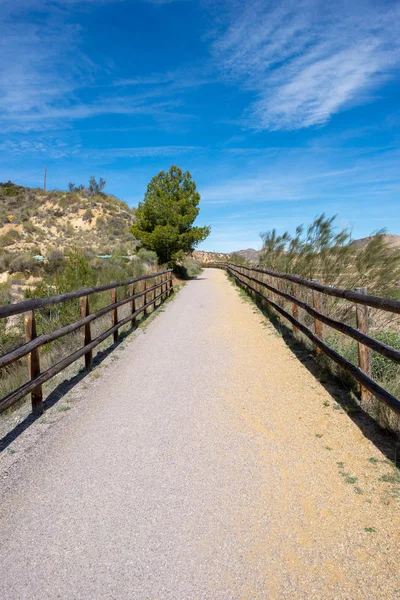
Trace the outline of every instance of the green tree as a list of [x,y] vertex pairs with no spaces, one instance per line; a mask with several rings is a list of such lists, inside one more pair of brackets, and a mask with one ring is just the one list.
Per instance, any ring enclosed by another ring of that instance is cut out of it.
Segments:
[[136,212],[137,221],[132,227],[131,231],[144,247],[156,251],[160,263],[164,264],[181,258],[183,254],[192,252],[195,246],[206,238],[210,232],[210,227],[192,227],[199,212],[200,195],[196,189],[196,185],[188,171],[183,173],[179,167],[172,165],[167,173],[162,171],[149,182],[145,195],[144,201],[140,203]]

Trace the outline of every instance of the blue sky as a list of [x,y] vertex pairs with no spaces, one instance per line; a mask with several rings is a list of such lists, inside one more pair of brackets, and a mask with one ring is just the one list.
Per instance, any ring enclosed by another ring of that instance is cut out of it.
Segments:
[[261,246],[260,233],[274,227],[280,232],[311,221],[319,213],[339,214],[339,223],[353,228],[353,237],[362,237],[384,227],[400,235],[400,76],[400,3],[387,1],[323,2],[315,0],[276,1],[151,0],[0,0],[0,179],[33,186],[41,184],[44,163],[48,165],[48,187],[66,189],[68,182],[85,183],[92,174],[107,179],[107,190],[134,206],[141,200],[151,176],[175,163],[191,171],[202,197],[199,224],[211,224],[212,232],[202,249],[224,251]]

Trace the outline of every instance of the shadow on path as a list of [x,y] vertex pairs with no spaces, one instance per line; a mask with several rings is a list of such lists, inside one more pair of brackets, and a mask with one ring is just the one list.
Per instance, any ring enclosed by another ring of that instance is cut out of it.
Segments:
[[[97,366],[101,364],[114,350],[124,342],[128,335],[135,331],[137,326],[124,332],[120,332],[118,342],[111,345],[97,353],[93,359],[92,365],[90,369],[83,368],[74,376],[59,383],[50,393],[44,402],[44,414],[59,401],[83,379]],[[16,439],[37,420],[43,417],[43,415],[34,416],[31,412],[17,425],[0,440],[0,454]]]

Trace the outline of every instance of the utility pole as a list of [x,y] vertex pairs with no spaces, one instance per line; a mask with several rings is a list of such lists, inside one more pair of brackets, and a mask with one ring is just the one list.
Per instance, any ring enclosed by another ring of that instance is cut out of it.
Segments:
[[44,191],[46,191],[46,187],[47,173],[47,165],[45,165],[44,170],[44,188],[43,186]]

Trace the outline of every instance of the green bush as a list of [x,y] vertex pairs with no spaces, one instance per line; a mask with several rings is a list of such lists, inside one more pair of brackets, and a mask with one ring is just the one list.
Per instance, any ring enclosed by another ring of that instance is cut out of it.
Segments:
[[91,222],[94,216],[94,214],[90,208],[87,208],[82,217],[83,222],[84,221],[88,221]]
[[202,269],[199,263],[193,259],[187,259],[183,262],[183,266],[189,278],[193,278],[197,276],[201,273]]
[[41,230],[30,221],[24,221],[24,224],[23,224],[25,232],[30,233],[37,233]]
[[[389,359],[376,352],[371,351],[371,372],[372,378],[382,385],[386,385],[400,379],[400,366]],[[339,334],[332,334],[325,337],[326,343],[354,365],[358,366],[358,344],[356,341]],[[386,330],[378,330],[370,333],[370,336],[396,349],[400,350],[400,334],[394,331]]]
[[9,231],[1,235],[0,236],[0,246],[6,247],[12,245],[23,236],[16,230],[9,230]]
[[[398,377],[400,380],[400,366],[381,355],[373,351],[371,361],[373,378],[380,380],[392,380]],[[374,338],[400,351],[400,334],[394,331],[382,330],[372,334]]]
[[158,263],[158,258],[156,252],[141,247],[137,253],[137,255],[142,261],[150,266],[156,266]]
[[38,262],[34,260],[30,254],[24,254],[20,255],[13,257],[10,263],[9,268],[10,272],[13,273],[19,272],[26,273],[33,273],[37,272],[40,268],[40,266]]
[[45,268],[46,272],[50,273],[54,273],[58,271],[64,263],[64,255],[61,251],[57,250],[52,250],[48,255],[48,260],[46,264],[45,263]]
[[202,268],[198,262],[192,259],[186,259],[182,263],[174,265],[174,273],[181,279],[190,279],[194,278],[198,276],[202,270]]

